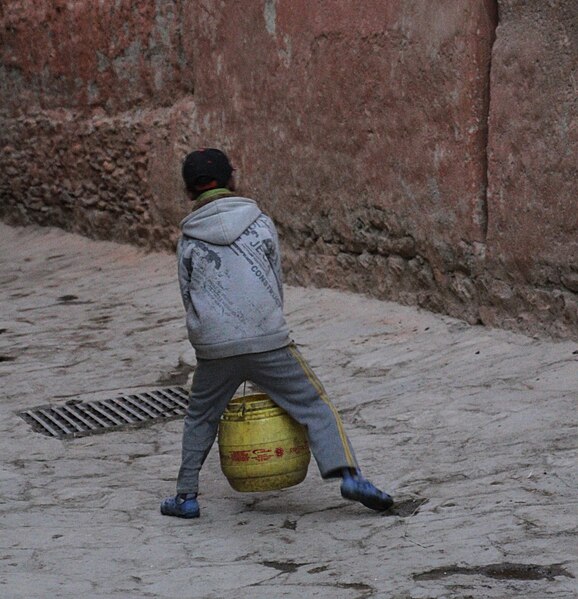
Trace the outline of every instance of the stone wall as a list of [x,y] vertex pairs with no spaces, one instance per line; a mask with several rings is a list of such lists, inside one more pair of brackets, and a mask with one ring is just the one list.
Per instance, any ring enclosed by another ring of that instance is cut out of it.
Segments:
[[340,287],[444,312],[472,322],[578,338],[578,237],[576,88],[578,0],[366,1],[357,4],[335,0],[206,0],[171,2],[8,0],[0,8],[0,170],[1,216],[6,222],[52,224],[95,237],[124,240],[156,248],[172,248],[178,232],[174,224],[188,211],[179,179],[180,160],[188,150],[205,144],[227,149],[237,168],[240,190],[255,197],[278,224],[283,241],[288,282]]
[[482,319],[491,323],[527,325],[538,323],[557,333],[577,335],[578,291],[578,1],[500,0],[500,21],[493,53],[490,86],[490,118],[488,156],[488,195],[489,219],[485,273],[482,279]]

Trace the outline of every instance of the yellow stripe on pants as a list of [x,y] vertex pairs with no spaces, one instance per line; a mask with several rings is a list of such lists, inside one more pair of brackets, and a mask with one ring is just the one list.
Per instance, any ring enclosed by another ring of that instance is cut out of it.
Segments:
[[352,468],[356,468],[357,464],[351,453],[349,443],[341,419],[337,410],[328,397],[321,382],[319,380],[306,361],[294,345],[290,345],[288,348],[301,367],[310,383],[313,385],[321,399],[330,409],[334,416],[337,426],[339,434],[344,450],[346,459]]

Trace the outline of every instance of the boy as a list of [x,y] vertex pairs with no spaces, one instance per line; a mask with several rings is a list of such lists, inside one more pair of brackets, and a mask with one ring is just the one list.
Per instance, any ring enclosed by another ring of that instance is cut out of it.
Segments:
[[161,514],[192,519],[200,515],[197,497],[199,472],[215,440],[220,417],[235,392],[244,381],[251,381],[306,428],[311,449],[323,478],[342,477],[341,493],[344,498],[357,501],[374,510],[383,511],[393,506],[393,499],[362,477],[354,453],[337,412],[328,398],[322,385],[290,339],[283,312],[283,292],[278,238],[274,224],[258,207],[255,201],[234,195],[233,169],[226,155],[217,149],[203,149],[189,153],[183,164],[182,173],[188,196],[195,202],[193,212],[181,222],[182,235],[177,250],[179,282],[184,305],[189,339],[195,350],[197,361],[184,426],[182,445],[182,460],[177,482],[177,495],[161,501]]

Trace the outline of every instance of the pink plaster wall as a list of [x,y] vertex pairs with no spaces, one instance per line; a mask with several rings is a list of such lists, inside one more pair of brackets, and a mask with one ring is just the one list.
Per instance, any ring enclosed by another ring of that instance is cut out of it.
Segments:
[[576,78],[578,2],[414,0],[347,2],[340,0],[198,0],[194,2],[88,2],[7,0],[0,8],[0,213],[7,222],[53,224],[91,236],[117,239],[159,248],[171,248],[178,233],[175,225],[188,209],[181,192],[178,163],[189,149],[206,144],[225,148],[236,164],[241,190],[255,197],[277,222],[283,241],[288,282],[340,287],[448,313],[472,322],[578,337],[576,298],[578,284],[576,170]]
[[489,166],[487,259],[485,280],[489,296],[481,310],[483,320],[501,323],[505,317],[520,322],[547,322],[563,333],[566,328],[576,332],[578,280],[578,1],[502,0],[500,4],[500,23],[494,48],[491,75],[491,103],[488,152]]

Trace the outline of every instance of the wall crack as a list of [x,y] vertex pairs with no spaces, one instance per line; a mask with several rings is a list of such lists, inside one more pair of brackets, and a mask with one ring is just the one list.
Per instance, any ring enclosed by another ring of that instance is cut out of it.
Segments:
[[499,22],[499,9],[498,0],[486,0],[486,7],[487,13],[492,25],[489,44],[489,51],[484,94],[483,115],[484,123],[483,138],[483,145],[484,149],[482,170],[483,174],[482,185],[482,196],[480,210],[481,225],[483,238],[483,242],[486,243],[487,239],[489,220],[489,143],[491,108],[491,93],[492,61],[497,29]]

